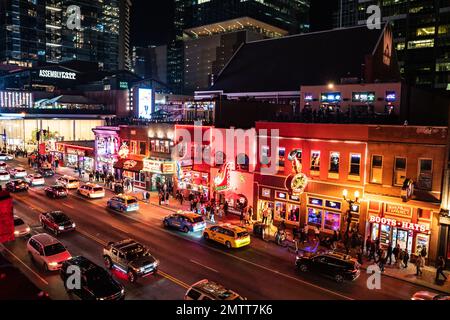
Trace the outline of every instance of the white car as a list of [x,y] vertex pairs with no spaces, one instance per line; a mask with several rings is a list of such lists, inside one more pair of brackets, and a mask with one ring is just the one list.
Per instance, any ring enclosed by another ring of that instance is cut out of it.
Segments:
[[80,186],[80,181],[77,179],[73,177],[69,176],[63,176],[57,179],[57,184],[64,186],[67,189],[78,189]]
[[9,172],[5,171],[0,171],[0,181],[8,181],[10,180],[10,176]]
[[14,236],[17,237],[22,237],[30,234],[31,228],[19,217],[18,216],[14,216]]
[[0,170],[5,170],[6,171],[8,166],[7,165],[5,162],[0,162]]
[[444,294],[440,294],[428,291],[418,291],[420,292],[416,292],[412,297],[411,300],[450,300],[450,295]]
[[41,186],[45,184],[45,180],[43,176],[39,174],[30,174],[26,176],[24,180],[31,186]]
[[83,185],[78,188],[78,193],[86,197],[91,198],[101,198],[105,197],[105,189],[102,187],[98,185],[90,183],[86,183],[88,184]]
[[41,266],[46,271],[52,271],[59,270],[64,262],[71,259],[72,257],[68,250],[64,246],[64,245],[55,238],[45,233],[41,233],[31,237],[27,244],[27,250],[31,260]]
[[10,170],[10,175],[14,178],[23,178],[27,176],[27,173],[25,169],[21,167],[17,167],[15,168]]
[[13,160],[13,156],[9,155],[10,154],[1,153],[0,156],[0,161],[4,161]]

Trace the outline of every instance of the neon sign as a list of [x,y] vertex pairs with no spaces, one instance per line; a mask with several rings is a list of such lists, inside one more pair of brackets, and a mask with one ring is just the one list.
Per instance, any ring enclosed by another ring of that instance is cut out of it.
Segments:
[[223,168],[219,174],[219,175],[214,178],[215,190],[218,191],[223,191],[231,189],[230,182],[231,181],[230,176],[231,170],[234,170],[234,162],[229,162],[224,165]]
[[129,149],[128,145],[124,142],[120,148],[118,152],[118,154],[121,159],[125,159],[128,158],[129,153]]
[[381,218],[377,216],[370,216],[369,222],[374,223],[379,223],[393,227],[396,227],[408,230],[416,231],[424,233],[429,232],[429,226],[422,224],[417,224],[409,222],[403,221],[399,221],[395,219],[387,218],[383,217]]
[[339,92],[334,92],[332,93],[322,93],[321,96],[321,101],[324,102],[336,102],[341,101],[341,93]]

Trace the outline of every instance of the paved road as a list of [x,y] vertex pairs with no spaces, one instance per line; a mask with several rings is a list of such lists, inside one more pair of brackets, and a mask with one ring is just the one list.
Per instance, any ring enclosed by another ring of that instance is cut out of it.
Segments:
[[[115,277],[126,286],[127,299],[182,299],[187,287],[194,282],[206,278],[217,281],[236,291],[249,299],[278,299],[283,300],[328,299],[409,299],[413,293],[424,289],[416,285],[383,276],[381,290],[369,290],[366,285],[367,275],[363,273],[360,278],[353,282],[340,285],[331,280],[310,274],[300,274],[294,267],[294,255],[285,249],[255,238],[249,247],[236,250],[230,250],[204,240],[200,233],[188,235],[171,230],[167,230],[162,227],[162,217],[171,212],[166,209],[150,204],[141,203],[141,210],[137,213],[120,214],[106,209],[106,200],[113,194],[109,193],[105,199],[89,200],[80,196],[73,190],[67,199],[48,199],[45,195],[42,187],[35,187],[26,193],[14,194],[15,213],[31,225],[34,234],[44,232],[38,223],[38,213],[53,210],[62,210],[77,223],[77,232],[57,236],[73,255],[83,255],[102,266],[103,262],[101,254],[102,246],[108,242],[129,238],[133,238],[146,245],[161,262],[160,271],[158,275],[141,279],[135,284],[128,283],[121,273],[114,273]],[[18,239],[14,242],[6,245],[4,253],[40,287],[48,292],[53,299],[72,299],[65,292],[58,273],[45,274],[39,266],[33,264],[28,258],[25,248],[26,239]],[[55,179],[47,179],[46,184],[52,184]]]

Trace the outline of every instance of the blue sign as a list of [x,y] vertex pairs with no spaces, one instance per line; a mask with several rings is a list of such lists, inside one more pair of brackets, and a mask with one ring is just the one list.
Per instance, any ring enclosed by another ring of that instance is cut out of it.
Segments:
[[324,102],[337,102],[341,101],[341,93],[339,92],[334,92],[332,93],[322,93],[321,96],[321,101]]
[[396,100],[396,92],[394,91],[387,91],[386,94],[386,101],[389,102],[395,102]]

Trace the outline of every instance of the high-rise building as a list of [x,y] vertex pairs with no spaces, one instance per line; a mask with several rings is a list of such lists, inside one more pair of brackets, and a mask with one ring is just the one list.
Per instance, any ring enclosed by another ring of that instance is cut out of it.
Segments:
[[377,5],[381,10],[382,21],[389,21],[392,25],[394,43],[403,77],[411,84],[426,88],[431,88],[443,90],[450,90],[450,0],[385,0],[381,1],[371,0],[340,0],[340,7],[335,16],[335,27],[344,27],[365,24],[370,14],[367,13],[367,8],[372,5]]
[[310,0],[248,0],[244,1],[240,0],[175,0],[174,23],[174,33],[168,48],[168,82],[174,91],[178,93],[182,92],[184,88],[184,57],[183,34],[184,30],[188,29],[244,17],[249,17],[270,25],[287,31],[292,34],[309,31],[309,25],[308,16]]
[[98,63],[100,68],[107,70],[112,70],[129,67],[129,55],[128,51],[129,43],[129,0],[35,0],[31,1],[15,0],[0,0],[0,62],[23,65],[33,65],[40,62],[58,63],[70,60],[78,60]]
[[132,71],[136,74],[142,78],[147,79],[152,78],[153,80],[157,80],[165,84],[167,81],[167,45],[162,45],[160,46],[138,47],[134,46],[132,52]]

